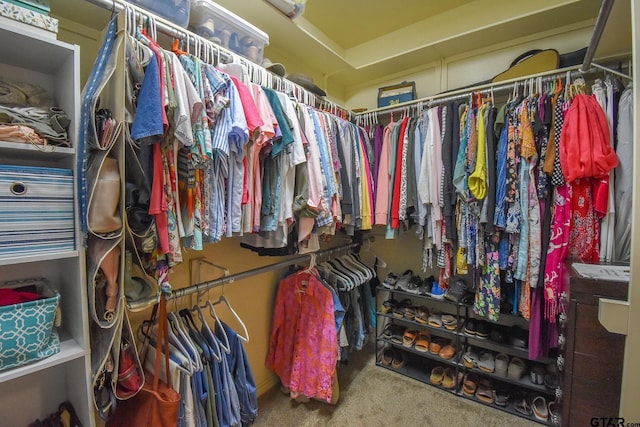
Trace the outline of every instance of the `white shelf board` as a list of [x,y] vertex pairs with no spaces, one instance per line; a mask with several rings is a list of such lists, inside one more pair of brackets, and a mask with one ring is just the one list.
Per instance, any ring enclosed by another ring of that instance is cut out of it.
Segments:
[[63,339],[63,334],[61,334],[61,339],[60,352],[54,355],[36,362],[7,370],[7,371],[0,372],[0,383],[1,383],[52,367],[80,358],[86,355],[87,351],[78,344],[74,339],[70,338]]
[[47,145],[49,146],[40,146],[22,142],[0,141],[0,149],[3,153],[4,157],[8,153],[12,155],[17,155],[42,156],[42,158],[57,159],[63,158],[69,156],[73,156],[75,153],[75,149],[70,147]]
[[14,257],[6,257],[0,258],[0,266],[34,262],[47,261],[49,260],[62,259],[77,257],[80,253],[76,250],[71,251],[55,252],[44,252],[40,254],[28,254],[30,255],[19,254]]

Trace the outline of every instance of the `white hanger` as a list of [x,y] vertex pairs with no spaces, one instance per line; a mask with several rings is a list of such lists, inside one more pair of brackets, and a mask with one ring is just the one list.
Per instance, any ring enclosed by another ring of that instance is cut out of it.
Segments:
[[229,310],[234,316],[237,322],[239,323],[243,330],[243,335],[237,334],[238,337],[245,342],[249,342],[249,335],[246,326],[240,317],[233,308],[227,298],[222,293],[217,302],[211,304],[214,305],[221,303],[219,302],[224,302]]
[[366,281],[370,280],[374,277],[373,272],[373,271],[363,264],[362,261],[358,260],[353,253],[349,253],[344,256],[348,261],[365,274]]
[[188,351],[181,341],[177,334],[177,328],[174,324],[176,319],[170,315],[175,315],[175,313],[171,313],[167,313],[169,327],[168,330],[170,344],[170,348],[175,348],[177,352],[172,352],[172,354],[178,353],[182,356],[181,360],[184,361],[177,366],[190,376],[198,370]]
[[[197,313],[200,321],[202,325],[201,330],[203,336],[211,346],[215,346],[218,350],[218,354],[213,353],[217,361],[220,361],[222,356],[221,349],[224,349],[225,353],[229,354],[228,347],[230,346],[225,347],[217,338],[216,340],[216,335],[209,325],[202,311],[202,307],[198,304],[193,307],[192,311],[198,312]],[[219,325],[219,320],[216,316],[216,321]]]
[[336,276],[338,283],[342,285],[339,290],[343,291],[347,291],[351,290],[353,286],[351,282],[350,278],[347,277],[342,273],[336,270],[332,265],[327,262],[320,264],[324,269],[332,273]]

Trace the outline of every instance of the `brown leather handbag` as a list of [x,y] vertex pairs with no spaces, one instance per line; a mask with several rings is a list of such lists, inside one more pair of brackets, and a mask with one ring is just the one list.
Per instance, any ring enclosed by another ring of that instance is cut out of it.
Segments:
[[161,295],[159,306],[157,339],[154,372],[159,373],[163,347],[168,350],[164,353],[165,371],[167,383],[160,380],[159,376],[155,376],[145,371],[145,382],[143,387],[135,396],[130,399],[119,402],[114,416],[105,426],[110,427],[176,427],[181,396],[168,382],[170,378],[168,349],[169,345],[165,295]]
[[88,225],[90,230],[95,234],[105,234],[117,231],[122,228],[122,219],[119,212],[120,196],[120,174],[117,160],[111,157],[105,156],[99,170],[97,178],[90,195],[88,213]]

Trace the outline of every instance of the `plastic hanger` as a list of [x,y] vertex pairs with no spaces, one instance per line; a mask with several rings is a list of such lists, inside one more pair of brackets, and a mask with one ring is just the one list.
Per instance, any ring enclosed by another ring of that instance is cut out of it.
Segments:
[[329,262],[345,274],[349,276],[352,281],[354,287],[360,286],[365,281],[364,277],[361,273],[351,266],[346,264],[342,258],[336,258],[330,261]]
[[246,326],[240,317],[237,313],[233,308],[227,298],[222,293],[217,301],[210,304],[215,305],[224,302],[229,310],[233,315],[242,328],[243,334],[245,335],[241,335],[236,332],[237,336],[244,342],[249,342],[249,336],[248,331]]
[[328,260],[322,264],[335,274],[343,279],[343,282],[345,286],[345,290],[348,291],[352,290],[357,284],[355,280],[349,275],[351,274],[346,273],[340,268],[331,260]]
[[[191,355],[185,346],[180,341],[175,333],[174,329],[170,326],[168,330],[170,346],[170,355],[176,362],[179,369],[188,375],[193,375],[197,371]],[[172,324],[170,320],[168,324]]]
[[194,366],[195,371],[200,371],[204,368],[196,345],[189,335],[186,327],[181,319],[176,312],[169,312],[168,315],[170,328],[174,330],[176,337],[181,343]]
[[189,309],[183,309],[179,311],[180,318],[182,318],[185,326],[189,333],[189,335],[194,341],[202,349],[204,356],[207,360],[212,360],[213,357],[218,361],[220,361],[222,356],[221,353],[220,348],[216,345],[218,352],[216,353],[213,348],[209,347],[207,340],[203,337],[201,333],[198,329]]
[[329,272],[334,274],[336,277],[338,285],[338,289],[341,291],[349,291],[351,286],[350,279],[346,278],[343,274],[339,272],[332,266],[326,262],[321,264],[322,267]]
[[221,340],[219,343],[220,347],[226,352],[224,353],[230,354],[231,351],[229,341],[226,332],[222,326],[222,323],[217,314],[213,305],[210,300],[206,300],[205,306],[209,308],[209,312],[211,316],[215,319],[215,326],[216,330],[220,330],[224,339],[224,344]]
[[359,259],[355,256],[357,255],[353,253],[349,253],[345,255],[353,264],[359,268],[365,273],[367,280],[368,281],[374,278],[375,277],[375,273],[373,269],[365,264]]
[[[202,336],[208,343],[212,347],[216,347],[224,349],[225,353],[229,354],[230,352],[227,340],[227,347],[224,347],[224,345],[216,340],[214,331],[212,331],[202,311],[202,307],[197,303],[190,311],[197,314],[201,324],[200,332]],[[215,319],[216,323],[215,328],[220,320],[216,317]],[[221,352],[219,351],[218,353],[221,358]],[[217,360],[216,354],[213,355]]]
[[366,269],[362,268],[359,264],[354,263],[346,254],[336,259],[336,261],[342,264],[346,270],[351,272],[356,275],[359,280],[358,286],[365,283],[370,280],[369,273]]

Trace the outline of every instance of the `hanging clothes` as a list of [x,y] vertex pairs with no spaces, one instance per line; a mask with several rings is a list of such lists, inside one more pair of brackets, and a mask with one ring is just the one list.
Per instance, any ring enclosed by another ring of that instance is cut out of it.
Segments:
[[303,271],[282,279],[279,284],[275,302],[269,349],[266,360],[266,366],[278,375],[283,385],[291,390],[292,399],[300,396],[321,399],[331,403],[333,381],[337,360],[337,337],[335,329],[333,298],[330,292],[321,284],[316,270],[308,272]]

